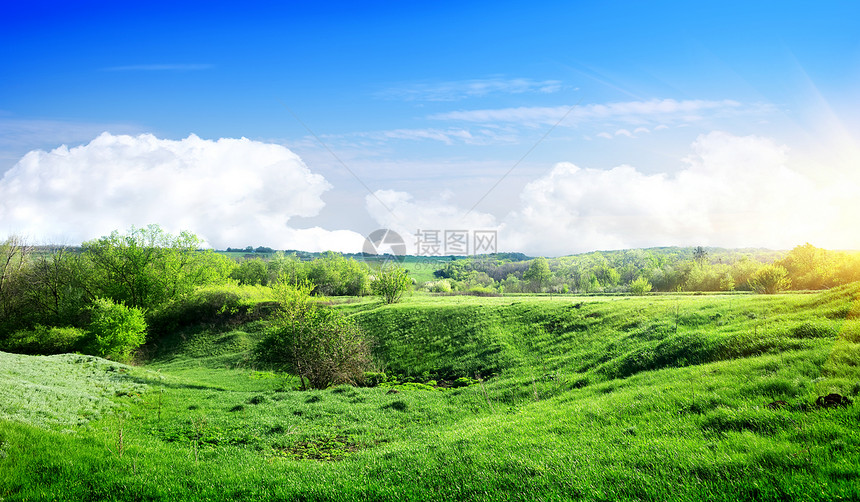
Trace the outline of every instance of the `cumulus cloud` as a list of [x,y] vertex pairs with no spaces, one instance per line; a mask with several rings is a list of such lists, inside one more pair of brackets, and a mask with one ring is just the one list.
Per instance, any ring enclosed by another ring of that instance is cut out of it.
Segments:
[[[732,247],[761,246],[786,249],[807,241],[831,241],[834,234],[829,222],[836,223],[845,207],[831,197],[828,187],[817,187],[803,175],[786,167],[787,150],[769,140],[755,136],[737,137],[719,131],[699,137],[692,147],[693,153],[685,159],[686,168],[674,173],[647,174],[626,165],[607,170],[581,168],[569,163],[560,163],[547,175],[527,185],[521,195],[521,207],[506,220],[509,229],[505,239],[517,249],[526,249],[551,254],[566,254],[589,250],[674,245],[714,245]],[[547,240],[545,235],[553,235],[555,239]]]
[[156,223],[173,232],[186,229],[198,234],[214,247],[261,245],[284,249],[326,250],[359,250],[363,239],[359,234],[348,231],[332,232],[318,228],[296,229],[288,225],[290,218],[315,216],[325,206],[320,196],[332,187],[323,177],[310,171],[298,156],[282,146],[243,139],[205,140],[193,135],[179,141],[159,139],[152,135],[126,136],[103,133],[88,144],[72,148],[62,146],[49,152],[33,151],[25,155],[0,181],[0,232],[25,234],[45,240],[58,239],[74,243],[104,235],[113,230]]
[[419,228],[498,228],[500,250],[520,251],[535,255],[557,256],[593,250],[676,245],[709,245],[731,247],[765,247],[787,249],[807,241],[830,248],[856,248],[860,242],[847,225],[860,211],[852,193],[857,193],[858,186],[819,186],[799,171],[789,168],[789,150],[768,139],[754,136],[740,137],[721,132],[698,136],[680,170],[651,174],[628,165],[605,169],[581,168],[569,162],[559,163],[547,174],[526,185],[514,210],[499,220],[488,214],[472,214],[464,220],[466,210],[446,200],[415,201],[409,193],[379,190],[376,194],[393,211],[389,212],[377,201],[367,198],[368,211],[382,226],[407,231]]

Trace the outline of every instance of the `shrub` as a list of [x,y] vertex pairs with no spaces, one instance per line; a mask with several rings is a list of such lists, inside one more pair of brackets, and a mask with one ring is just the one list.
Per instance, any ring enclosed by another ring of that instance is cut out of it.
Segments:
[[410,286],[412,282],[404,269],[398,266],[387,266],[379,270],[371,282],[371,288],[373,293],[381,297],[386,304],[397,303]]
[[86,331],[71,327],[50,327],[38,325],[29,330],[21,330],[14,333],[0,346],[4,351],[31,354],[47,355],[73,352],[80,350],[82,342],[86,339]]
[[369,344],[363,331],[347,317],[332,309],[320,306],[309,298],[314,285],[306,281],[295,285],[279,284],[276,291],[282,308],[272,321],[266,334],[255,350],[257,360],[290,372],[300,377],[303,389],[307,389],[306,382],[313,388],[324,389],[333,384],[345,383],[354,385],[362,381],[371,361]]
[[201,287],[189,294],[173,300],[150,315],[149,324],[157,332],[170,332],[181,327],[204,323],[216,323],[226,321],[237,316],[254,319],[262,316],[268,308],[273,308],[273,289],[263,286],[240,286],[233,284]]
[[791,285],[791,281],[788,277],[788,273],[785,268],[777,265],[768,264],[761,267],[749,278],[749,284],[751,288],[758,293],[767,294],[774,294],[788,289]]
[[93,336],[97,353],[101,356],[113,359],[128,359],[131,353],[145,342],[146,326],[144,315],[139,309],[128,307],[121,303],[115,303],[111,300],[106,298],[97,298],[90,308],[91,319],[88,332]]
[[635,295],[643,295],[651,290],[652,286],[648,280],[644,277],[640,277],[630,283],[630,292]]

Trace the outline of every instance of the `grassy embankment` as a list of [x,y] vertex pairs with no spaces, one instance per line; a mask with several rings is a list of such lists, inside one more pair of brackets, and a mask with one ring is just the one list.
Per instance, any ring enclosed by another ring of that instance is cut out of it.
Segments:
[[[858,499],[860,491],[860,404],[830,410],[813,406],[817,396],[835,392],[856,400],[860,391],[860,284],[820,294],[771,296],[725,295],[584,298],[508,297],[494,298],[413,296],[400,304],[384,307],[372,299],[339,305],[376,338],[379,363],[390,374],[401,375],[396,394],[385,387],[296,392],[294,380],[251,368],[249,354],[265,323],[197,325],[180,329],[154,347],[146,364],[133,368],[76,356],[41,358],[0,355],[0,500],[547,500]],[[441,389],[404,380],[452,380],[464,376],[484,379],[468,387]],[[787,404],[773,409],[766,405],[778,400]]]

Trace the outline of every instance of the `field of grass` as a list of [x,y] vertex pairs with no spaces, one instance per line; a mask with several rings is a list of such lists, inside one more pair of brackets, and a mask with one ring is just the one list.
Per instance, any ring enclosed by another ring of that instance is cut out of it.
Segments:
[[[337,387],[320,391],[298,391],[296,379],[254,367],[249,352],[264,330],[265,321],[184,326],[148,349],[147,358],[134,368],[83,356],[29,357],[0,353],[0,500],[661,500],[858,500],[860,491],[860,283],[815,295],[670,295],[635,297],[490,297],[412,295],[399,304],[384,306],[376,299],[336,300],[335,307],[350,315],[376,340],[375,353],[380,368],[399,381],[372,388]],[[832,393],[843,395],[856,403],[834,408],[815,406],[816,398]],[[462,377],[472,378],[472,386],[447,386]]]

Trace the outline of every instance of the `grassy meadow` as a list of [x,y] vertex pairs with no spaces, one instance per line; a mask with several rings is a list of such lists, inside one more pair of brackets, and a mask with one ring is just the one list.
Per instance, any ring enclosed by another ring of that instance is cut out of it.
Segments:
[[[392,306],[371,298],[336,299],[334,307],[350,315],[375,340],[374,357],[386,376],[377,387],[341,387],[299,392],[297,379],[255,366],[250,352],[265,330],[264,318],[182,325],[146,348],[137,365],[127,366],[85,355],[29,356],[0,353],[0,501],[47,500],[858,500],[860,489],[860,282],[820,293],[772,295],[528,296],[489,297],[413,295]],[[846,407],[816,407],[816,398],[835,392],[856,402]]]

